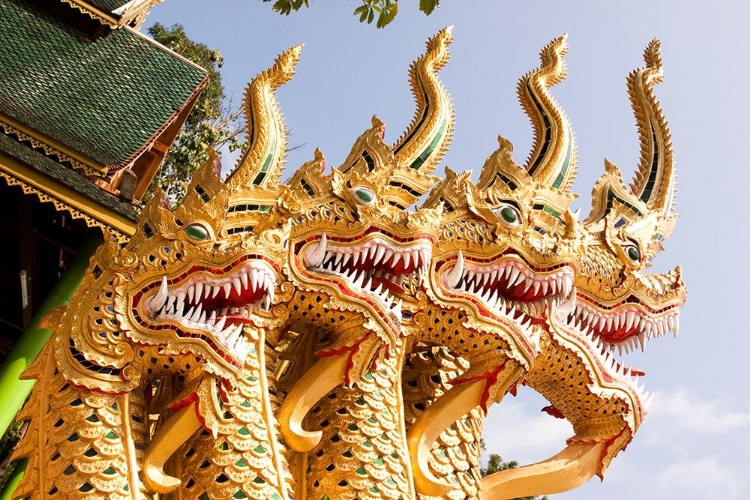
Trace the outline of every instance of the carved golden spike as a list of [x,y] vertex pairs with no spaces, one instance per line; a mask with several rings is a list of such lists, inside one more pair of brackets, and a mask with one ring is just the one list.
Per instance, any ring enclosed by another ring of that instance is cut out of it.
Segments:
[[520,102],[531,121],[534,132],[534,142],[525,166],[531,176],[543,184],[569,193],[575,178],[577,167],[575,141],[569,122],[557,103],[549,92],[549,88],[562,81],[567,74],[563,59],[568,49],[566,34],[547,44],[540,53],[541,64],[539,68],[528,73],[519,80],[517,91]]
[[396,159],[396,164],[427,174],[433,171],[445,152],[452,137],[454,116],[450,97],[435,74],[447,63],[449,56],[448,46],[452,41],[452,26],[448,26],[427,41],[427,51],[410,66],[410,82],[417,106],[414,118],[405,132],[392,148]]
[[259,74],[246,88],[243,105],[246,124],[246,143],[244,153],[237,166],[227,181],[229,185],[245,185],[250,184],[264,186],[277,184],[286,153],[287,137],[285,125],[274,94],[275,89],[288,82],[294,74],[303,45],[296,45],[278,56],[273,66]]
[[653,39],[644,50],[645,67],[631,72],[627,79],[628,90],[637,123],[640,141],[640,162],[631,186],[632,193],[648,205],[648,209],[658,211],[664,215],[669,215],[673,207],[675,186],[673,151],[670,132],[659,103],[654,94],[653,87],[663,80],[663,67],[661,57],[659,39]]

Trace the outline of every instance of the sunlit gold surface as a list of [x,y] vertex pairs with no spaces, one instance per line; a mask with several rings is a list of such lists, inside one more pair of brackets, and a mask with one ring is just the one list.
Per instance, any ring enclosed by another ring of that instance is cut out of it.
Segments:
[[[446,27],[427,42],[427,50],[408,69],[417,109],[413,120],[393,147],[384,142],[384,125],[378,118],[356,139],[346,160],[328,173],[320,150],[280,185],[287,135],[274,91],[293,76],[302,46],[290,48],[248,85],[243,103],[248,130],[242,155],[225,182],[220,179],[215,155],[195,174],[182,205],[171,211],[158,197],[144,209],[136,233],[123,248],[110,239],[93,256],[86,279],[69,306],[53,311],[45,321],[56,333],[24,376],[39,381],[19,418],[31,423],[14,457],[29,458],[29,468],[14,498],[212,499],[315,500],[370,499],[451,500],[518,497],[566,491],[603,472],[635,435],[646,413],[648,396],[606,351],[620,349],[673,330],[686,295],[681,270],[649,276],[645,269],[673,228],[674,173],[669,132],[652,88],[663,77],[657,41],[647,47],[644,66],[627,79],[641,140],[641,161],[631,188],[624,185],[617,167],[609,163],[594,189],[592,213],[581,223],[569,209],[577,166],[572,128],[550,91],[565,78],[566,37],[557,38],[541,50],[539,66],[519,80],[519,98],[532,123],[535,143],[523,167],[512,160],[512,144],[501,137],[474,184],[470,172],[445,171],[444,179],[432,175],[451,141],[453,108],[437,74],[448,62],[452,31]],[[490,407],[526,385],[552,403],[548,411],[571,422],[575,433],[560,453],[546,461],[480,479],[481,428]],[[409,209],[426,194],[423,205]]]

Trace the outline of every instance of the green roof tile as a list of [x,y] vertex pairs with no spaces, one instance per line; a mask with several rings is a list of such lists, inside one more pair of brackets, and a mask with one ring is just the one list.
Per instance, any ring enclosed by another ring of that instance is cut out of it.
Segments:
[[6,135],[0,133],[0,151],[5,153],[39,171],[95,201],[135,221],[137,220],[137,216],[134,212],[131,205],[120,201],[107,193],[85,178],[66,166],[61,164]]
[[88,3],[102,11],[109,13],[127,3],[127,0],[88,0],[87,4]]
[[129,28],[115,29],[89,43],[83,31],[63,23],[29,0],[0,0],[0,112],[48,136],[58,142],[104,165],[117,166],[127,164],[176,112],[180,110],[206,77],[204,71],[143,37]]

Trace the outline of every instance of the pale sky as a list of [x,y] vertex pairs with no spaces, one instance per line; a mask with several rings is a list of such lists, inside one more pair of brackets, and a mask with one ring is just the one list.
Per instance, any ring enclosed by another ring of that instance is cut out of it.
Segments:
[[[282,18],[258,0],[168,0],[155,8],[147,23],[183,24],[190,37],[220,51],[226,60],[222,73],[227,91],[239,103],[244,86],[282,51],[295,44],[305,43],[296,77],[277,93],[292,136],[290,143],[308,145],[288,155],[287,174],[312,157],[315,147],[321,147],[331,167],[339,165],[375,113],[387,124],[387,142],[394,143],[409,123],[415,110],[407,79],[408,64],[423,52],[425,40],[446,25],[454,25],[451,61],[439,75],[455,101],[456,125],[451,149],[442,162],[457,171],[478,170],[496,147],[497,134],[514,142],[516,162],[524,162],[531,144],[531,128],[515,97],[517,78],[537,66],[540,47],[563,33],[569,33],[568,79],[551,90],[568,115],[577,137],[580,169],[574,190],[582,195],[573,205],[588,213],[592,183],[603,171],[604,156],[619,166],[628,181],[638,161],[638,138],[625,86],[625,75],[642,64],[642,52],[651,37],[661,38],[666,79],[656,90],[672,132],[679,182],[677,209],[681,216],[654,268],[661,272],[681,263],[690,293],[682,314],[679,338],[660,338],[648,344],[646,352],[628,355],[626,362],[646,371],[646,388],[655,393],[651,410],[631,445],[612,462],[604,484],[595,479],[577,490],[552,497],[558,499],[740,499],[750,495],[750,399],[746,383],[750,378],[750,341],[744,324],[748,309],[748,237],[745,205],[750,197],[750,174],[741,119],[750,117],[746,88],[750,70],[747,35],[750,7],[746,2],[680,0],[668,1],[588,2],[443,0],[441,9],[428,18],[417,11],[418,0],[401,0],[398,18],[384,30],[361,24],[351,15],[358,1],[311,0],[311,9]],[[572,432],[567,424],[539,412],[546,403],[528,389],[516,399],[510,397],[490,412],[485,433],[488,450],[525,464],[546,458],[561,450]]]

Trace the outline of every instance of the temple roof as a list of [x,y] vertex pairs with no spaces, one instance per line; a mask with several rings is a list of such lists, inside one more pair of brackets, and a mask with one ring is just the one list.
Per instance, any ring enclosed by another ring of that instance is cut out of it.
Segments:
[[[109,30],[90,41],[91,34],[73,23],[68,23],[29,0],[3,0],[0,4],[0,104],[0,121],[8,124],[19,123],[39,134],[29,134],[55,149],[55,142],[112,171],[127,166],[153,143],[158,136],[176,117],[194,93],[200,90],[206,77],[204,70],[127,27]],[[110,4],[123,4],[121,0],[98,0],[92,3],[108,8]]]
[[0,134],[0,154],[4,153],[20,161],[47,176],[111,210],[133,221],[137,221],[137,215],[130,203],[121,201],[98,187],[94,183],[65,166],[8,136]]

